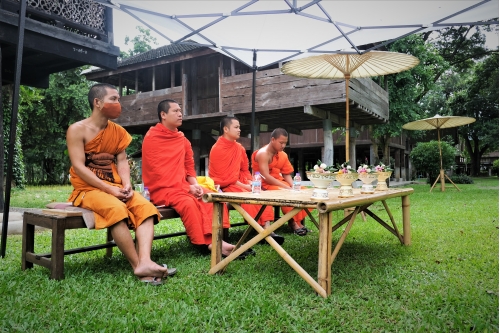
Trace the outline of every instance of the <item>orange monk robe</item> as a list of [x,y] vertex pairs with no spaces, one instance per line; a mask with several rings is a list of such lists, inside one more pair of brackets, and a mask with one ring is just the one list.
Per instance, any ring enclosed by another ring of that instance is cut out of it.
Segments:
[[[249,162],[244,147],[238,142],[228,140],[221,136],[213,146],[210,153],[209,160],[209,176],[213,179],[215,184],[218,184],[223,192],[249,192],[235,183],[239,181],[244,184],[248,184],[252,177],[249,171]],[[274,214],[271,206],[267,206],[258,221],[259,224],[263,226],[265,222],[274,220]],[[253,217],[257,215],[262,206],[261,205],[243,204],[240,206]]]
[[[74,188],[68,200],[73,202],[74,205],[94,211],[95,229],[102,229],[111,226],[120,221],[127,219],[129,227],[133,229],[137,228],[145,219],[152,216],[156,216],[156,222],[160,220],[160,215],[154,205],[149,202],[139,194],[134,192],[133,196],[128,201],[123,202],[117,198],[96,188],[89,185],[77,175],[73,167],[70,167],[70,180]],[[124,150],[130,143],[132,139],[124,128],[108,120],[107,127],[97,134],[98,135],[84,146],[84,151],[86,154],[93,153],[107,153],[115,156]],[[111,163],[112,176],[108,180],[102,179],[104,182],[117,187],[122,188],[121,179],[117,171],[116,163]]]
[[[158,205],[164,205],[173,208],[180,216],[191,242],[196,245],[211,244],[212,238],[212,221],[213,203],[204,203],[201,199],[197,199],[189,193],[190,187],[187,176],[196,177],[194,166],[193,151],[190,143],[182,132],[169,130],[159,122],[156,126],[151,127],[144,138],[142,149],[142,172],[144,184],[149,189],[152,202]],[[224,228],[230,228],[227,207],[224,206],[223,222]],[[210,192],[205,188],[204,191]]]
[[[285,174],[292,174],[294,170],[293,167],[289,161],[288,156],[285,152],[282,151],[273,156],[272,162],[269,165],[269,174],[279,181],[289,186],[289,185],[286,181],[282,175]],[[283,188],[276,185],[269,184],[262,178],[262,189],[267,190],[279,190]],[[300,225],[302,220],[304,220],[307,215],[307,213],[303,210],[296,214],[293,218],[294,221]],[[258,151],[254,151],[251,157],[252,163],[252,168],[254,172],[260,171],[258,163],[255,158]],[[282,207],[282,212],[285,214],[292,210],[294,207]]]

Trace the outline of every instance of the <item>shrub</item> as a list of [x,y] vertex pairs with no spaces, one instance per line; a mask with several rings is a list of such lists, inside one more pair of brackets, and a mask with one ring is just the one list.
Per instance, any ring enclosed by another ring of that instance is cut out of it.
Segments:
[[[472,178],[464,174],[459,174],[461,175],[456,175],[450,176],[451,181],[456,184],[473,184],[474,182]],[[445,181],[446,183],[450,183],[448,179],[445,176]]]
[[[434,182],[440,171],[440,159],[439,146],[437,141],[431,141],[429,142],[421,142],[410,152],[410,158],[417,171],[424,173],[429,173],[431,184]],[[442,156],[442,165],[445,170],[451,167],[454,162],[455,154],[455,150],[451,145],[444,141],[441,142]]]

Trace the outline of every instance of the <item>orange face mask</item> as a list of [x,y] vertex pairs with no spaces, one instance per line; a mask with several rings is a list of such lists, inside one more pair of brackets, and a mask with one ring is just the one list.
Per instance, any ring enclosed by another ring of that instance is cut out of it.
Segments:
[[121,104],[119,103],[104,103],[104,105],[101,111],[103,114],[105,116],[110,119],[115,119],[119,117],[121,113]]

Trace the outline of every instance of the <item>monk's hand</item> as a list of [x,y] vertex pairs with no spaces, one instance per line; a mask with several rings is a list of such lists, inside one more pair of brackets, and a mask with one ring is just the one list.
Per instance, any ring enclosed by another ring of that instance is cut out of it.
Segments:
[[125,198],[121,200],[123,201],[127,201],[133,196],[133,192],[130,184],[126,185],[121,189],[121,191],[125,196]]
[[114,186],[109,186],[106,191],[107,193],[112,195],[116,197],[118,199],[122,201],[125,201],[126,197],[126,194],[123,193],[121,188]]
[[203,188],[198,184],[193,184],[195,185],[190,185],[190,189],[189,193],[196,197],[195,198],[199,199],[202,197],[203,193]]

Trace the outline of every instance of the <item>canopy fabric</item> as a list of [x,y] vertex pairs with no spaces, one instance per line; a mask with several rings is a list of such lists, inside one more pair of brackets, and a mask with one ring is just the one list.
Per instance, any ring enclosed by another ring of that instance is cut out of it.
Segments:
[[444,116],[436,115],[436,116],[408,123],[403,125],[403,129],[410,130],[430,130],[456,127],[472,123],[476,121],[476,119],[471,117],[453,116]]
[[456,25],[471,24],[481,24],[480,21],[498,24],[499,1],[495,0],[437,0],[431,1],[409,0],[402,1],[344,0],[329,1],[315,0],[282,0],[270,1],[248,0],[215,1],[205,0],[200,1],[170,0],[166,1],[94,0],[122,11],[141,21],[146,26],[159,34],[171,43],[196,43],[213,48],[244,63],[249,66],[253,67],[253,50],[257,52],[256,67],[261,68],[279,62],[322,53],[335,53],[348,51],[362,53],[358,46],[398,39],[407,35]]
[[315,79],[332,79],[355,78],[379,76],[395,73],[407,70],[414,67],[419,63],[419,59],[413,56],[401,53],[378,51],[372,51],[362,54],[327,54],[309,57],[288,62],[281,69],[284,74],[300,77]]

